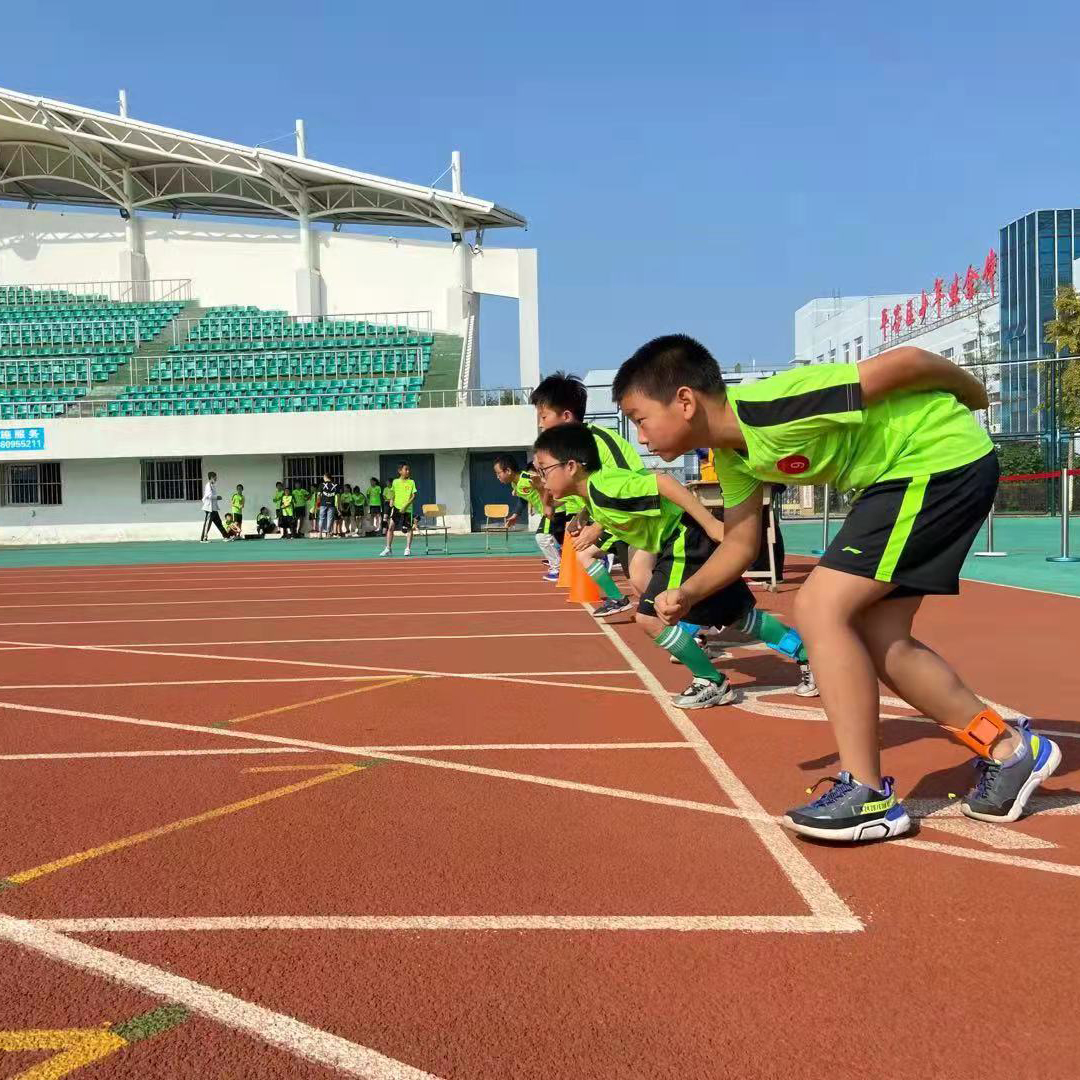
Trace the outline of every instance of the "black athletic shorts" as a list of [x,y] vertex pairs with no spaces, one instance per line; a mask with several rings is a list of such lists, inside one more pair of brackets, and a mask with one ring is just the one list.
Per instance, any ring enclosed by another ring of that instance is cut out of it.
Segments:
[[901,597],[958,593],[961,567],[992,505],[998,484],[999,462],[994,451],[960,469],[873,484],[859,495],[819,564],[843,572],[897,585],[890,596]]
[[392,522],[396,531],[408,531],[412,529],[413,523],[413,515],[410,511],[393,508],[391,511]]
[[[690,516],[684,514],[676,529],[668,538],[658,557],[651,579],[639,602],[638,612],[651,616],[655,615],[654,600],[662,592],[677,588],[703,565],[718,546]],[[735,623],[755,607],[755,599],[742,578],[706,598],[689,610],[684,617],[684,621],[703,626],[721,627]]]
[[537,534],[547,534],[553,536],[557,544],[561,547],[564,541],[568,514],[556,511],[549,518],[544,514],[537,529]]

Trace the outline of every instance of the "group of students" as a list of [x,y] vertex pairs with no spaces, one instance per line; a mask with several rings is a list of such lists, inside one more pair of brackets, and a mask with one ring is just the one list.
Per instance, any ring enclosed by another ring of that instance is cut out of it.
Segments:
[[[495,475],[542,518],[536,540],[548,564],[547,580],[557,579],[564,532],[570,530],[573,552],[609,602],[594,611],[600,618],[635,607],[636,623],[693,676],[673,703],[688,710],[729,704],[738,698],[726,675],[716,668],[707,632],[718,627],[727,641],[762,642],[798,664],[798,695],[820,695],[838,745],[840,769],[823,794],[783,815],[788,828],[829,841],[867,841],[902,835],[911,825],[891,777],[882,775],[878,735],[880,683],[901,697],[975,753],[976,783],[960,803],[963,813],[977,821],[1015,821],[1035,790],[1061,763],[1060,749],[1025,720],[1007,722],[963,683],[947,662],[913,636],[912,624],[925,595],[958,593],[961,566],[992,503],[999,479],[993,444],[971,414],[988,404],[983,384],[948,360],[913,347],[892,349],[860,364],[819,364],[728,388],[713,357],[701,343],[681,334],[648,342],[620,367],[613,384],[613,400],[637,428],[640,442],[665,462],[710,447],[725,505],[723,525],[673,477],[646,471],[634,447],[609,430],[584,423],[586,392],[581,380],[558,373],[542,381],[532,396],[539,428],[531,465],[523,469],[511,454],[496,460]],[[795,597],[795,629],[759,607],[742,577],[760,555],[764,486],[795,483],[832,486],[856,494],[846,520]],[[612,579],[610,553],[620,549],[631,597]]]
[[[333,537],[363,536],[367,534],[366,516],[370,515],[371,529],[377,533],[382,529],[384,488],[378,478],[372,477],[367,488],[347,483],[339,485],[328,474],[324,474],[321,485],[310,490],[299,484],[292,487],[277,481],[271,500],[274,508],[272,519],[268,507],[261,507],[256,523],[261,535],[280,531],[283,539],[301,538],[307,535],[325,539]],[[305,525],[309,523],[309,529],[305,534]]]
[[260,507],[255,519],[255,532],[245,537],[243,531],[245,497],[243,484],[237,484],[230,498],[230,511],[222,519],[219,512],[220,497],[216,490],[217,473],[209,472],[203,499],[204,520],[200,542],[209,542],[209,529],[215,526],[226,541],[263,537],[280,532],[283,539],[301,538],[306,535],[323,539],[367,535],[367,523],[375,535],[385,532],[386,545],[380,556],[391,556],[395,533],[401,531],[406,537],[405,555],[409,557],[415,524],[413,509],[417,491],[407,463],[401,462],[395,479],[384,484],[373,476],[367,489],[345,483],[339,486],[329,474],[324,473],[321,485],[310,489],[298,484],[291,487],[279,480],[272,495],[273,515],[267,506]]

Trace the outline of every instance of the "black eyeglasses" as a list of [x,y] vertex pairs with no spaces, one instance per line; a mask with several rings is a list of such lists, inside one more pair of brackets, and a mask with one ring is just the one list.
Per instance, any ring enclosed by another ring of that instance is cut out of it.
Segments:
[[571,462],[557,462],[546,467],[537,465],[534,462],[534,467],[541,477],[541,479],[546,480],[546,474],[556,467],[564,467]]

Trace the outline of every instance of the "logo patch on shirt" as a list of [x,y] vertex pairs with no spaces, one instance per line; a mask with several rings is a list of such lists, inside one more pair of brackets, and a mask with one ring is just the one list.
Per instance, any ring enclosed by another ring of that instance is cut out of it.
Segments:
[[795,475],[803,473],[810,467],[810,461],[805,455],[799,454],[795,454],[783,458],[777,461],[776,466],[777,470],[788,475]]

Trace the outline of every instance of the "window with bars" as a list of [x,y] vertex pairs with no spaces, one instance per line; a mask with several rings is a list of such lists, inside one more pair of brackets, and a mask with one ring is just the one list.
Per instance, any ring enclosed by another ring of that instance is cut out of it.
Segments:
[[863,358],[863,339],[861,336],[854,339],[854,346],[855,352],[854,359],[856,363],[860,362]]
[[143,502],[185,502],[202,501],[202,458],[169,458],[165,459],[144,459],[141,463],[141,497]]
[[60,462],[40,463],[17,463],[3,465],[0,469],[0,504],[7,506],[35,506],[58,505],[62,503]]
[[286,487],[291,489],[301,487],[310,492],[316,489],[321,483],[324,474],[328,474],[340,487],[344,481],[343,455],[339,454],[319,455],[287,456],[283,459],[283,480]]

